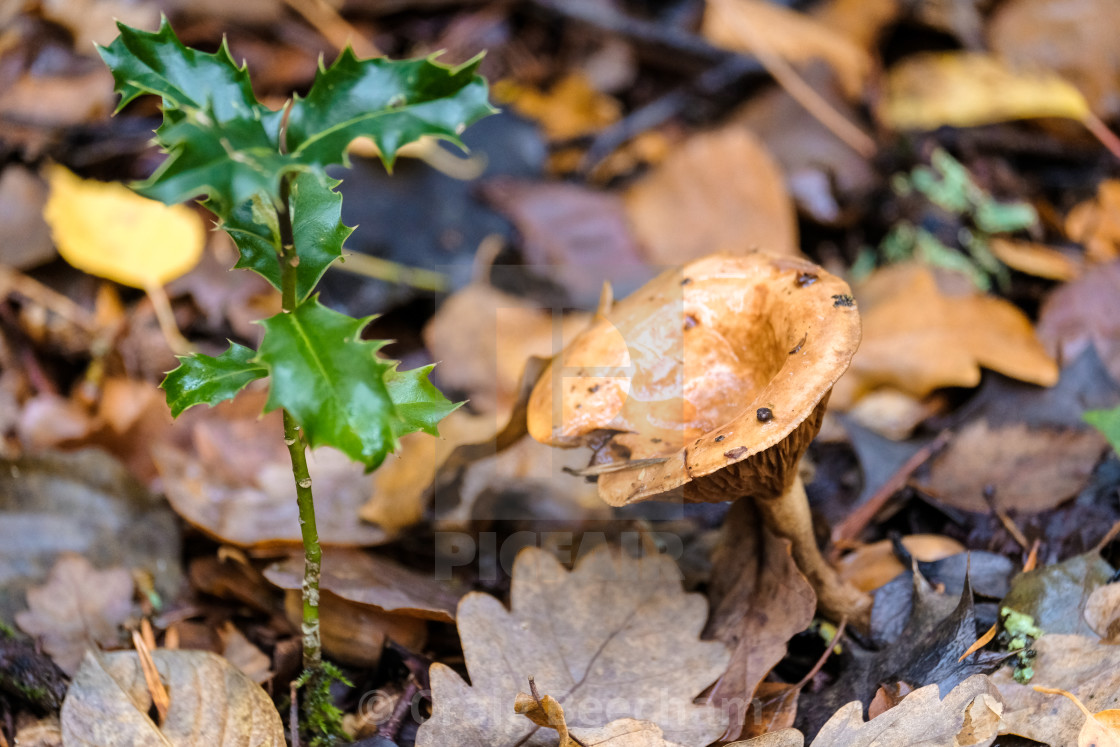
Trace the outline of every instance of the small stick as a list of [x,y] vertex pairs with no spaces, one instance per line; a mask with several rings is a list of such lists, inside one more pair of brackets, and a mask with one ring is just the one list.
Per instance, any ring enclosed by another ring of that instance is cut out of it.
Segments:
[[405,715],[411,711],[412,702],[420,688],[415,679],[410,675],[405,688],[388,720],[377,731],[391,741],[396,742],[399,732],[403,725]]
[[297,12],[309,23],[333,46],[339,51],[350,45],[358,57],[363,58],[382,57],[383,53],[370,41],[366,38],[345,19],[328,3],[323,0],[285,0],[286,4]]
[[291,737],[291,747],[301,747],[300,742],[298,711],[298,697],[299,683],[298,679],[293,679],[290,683],[290,701],[289,726]]
[[158,715],[158,725],[162,725],[166,720],[170,704],[168,693],[162,682],[158,671],[152,658],[150,649],[138,631],[132,630],[132,639],[139,658],[144,679],[153,703]]
[[834,546],[856,539],[892,496],[899,490],[903,488],[911,475],[947,443],[951,435],[950,431],[944,430],[934,440],[920,449],[865,502],[854,510],[848,517],[834,527],[831,536]]

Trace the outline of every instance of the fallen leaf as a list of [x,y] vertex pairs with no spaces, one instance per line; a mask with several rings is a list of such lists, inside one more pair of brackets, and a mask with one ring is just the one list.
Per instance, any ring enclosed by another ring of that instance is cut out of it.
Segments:
[[[865,545],[843,557],[838,565],[839,577],[863,591],[873,591],[907,570],[895,553],[893,542],[888,539]],[[901,543],[915,560],[929,562],[939,560],[965,551],[965,547],[950,537],[928,534],[902,536]]]
[[511,220],[521,237],[521,247],[525,262],[546,271],[546,277],[569,292],[577,305],[591,307],[598,298],[604,280],[623,286],[639,285],[651,276],[627,220],[622,199],[613,193],[562,182],[534,182],[506,177],[488,180],[481,189],[487,200]]
[[[183,444],[163,443],[154,445],[152,451],[169,503],[184,520],[222,542],[259,551],[302,545],[290,459],[281,437],[283,430],[279,411],[260,416],[265,393],[254,389],[212,408],[196,408],[177,419],[173,431]],[[361,522],[357,513],[372,491],[372,476],[365,474],[362,466],[330,447],[309,451],[308,460],[316,498],[319,536],[324,545],[366,546],[379,544],[386,540],[386,532]]]
[[1058,250],[1045,245],[1032,242],[993,237],[989,245],[992,252],[999,260],[1012,269],[1037,277],[1064,282],[1073,280],[1083,273],[1083,264]]
[[[910,693],[897,705],[867,722],[863,721],[863,705],[858,702],[849,703],[835,713],[822,728],[812,743],[812,747],[870,747],[883,744],[921,745],[925,747],[961,747],[965,745],[990,745],[995,739],[1003,706],[999,693],[986,675],[973,675],[952,689],[941,699],[937,685],[928,685]],[[962,732],[967,732],[968,740],[958,739]],[[984,729],[977,729],[978,722],[984,723]]]
[[545,551],[528,547],[519,554],[513,569],[510,612],[488,594],[470,593],[459,604],[458,623],[471,686],[441,662],[432,665],[433,716],[419,728],[417,746],[451,745],[496,747],[500,745],[551,745],[555,739],[512,711],[510,704],[532,674],[542,692],[558,693],[571,729],[596,726],[623,717],[654,721],[669,741],[692,745],[710,743],[727,728],[726,716],[719,709],[692,703],[694,696],[723,672],[729,656],[722,643],[698,641],[708,611],[702,597],[683,593],[674,561],[663,555],[633,559],[603,545],[580,560],[570,573]]
[[1088,258],[1097,262],[1105,262],[1113,260],[1120,256],[1120,180],[1106,179],[1099,183],[1095,197],[1078,204],[1068,214],[1065,223],[1065,230],[1070,239],[1084,244]]
[[1049,350],[1065,363],[1075,361],[1087,347],[1093,346],[1113,377],[1120,381],[1120,260],[1098,265],[1078,279],[1058,287],[1047,297],[1041,308],[1038,329],[1039,337]]
[[1104,437],[1092,428],[1033,428],[1021,423],[994,427],[981,419],[964,426],[951,440],[947,448],[933,460],[928,478],[919,481],[920,488],[928,491],[939,503],[968,511],[987,514],[992,508],[984,494],[990,493],[992,503],[1000,508],[1022,514],[1031,514],[1051,509],[1078,493],[1085,485],[1107,447]]
[[1120,747],[1120,710],[1112,709],[1093,714],[1075,695],[1063,690],[1034,686],[1036,691],[1052,695],[1062,695],[1075,704],[1084,714],[1085,720],[1078,738],[1078,747]]
[[99,655],[87,654],[62,707],[61,719],[64,744],[95,747],[112,747],[141,744],[180,747],[239,747],[246,744],[281,747],[286,744],[281,720],[268,695],[257,685],[219,656],[204,651],[154,650],[152,656],[171,697],[168,719],[158,727],[147,714],[151,703],[138,658],[133,651]]
[[133,578],[124,568],[113,568],[98,572],[83,556],[67,553],[60,556],[44,586],[27,590],[28,610],[15,614],[15,621],[21,629],[40,640],[43,649],[65,673],[73,675],[88,649],[119,646],[121,642],[121,625],[132,615]]
[[1120,644],[1120,584],[1112,583],[1094,589],[1085,604],[1084,616],[1086,621],[1093,630],[1101,637],[1103,642],[1110,644]]
[[1092,631],[1085,619],[1084,611],[1094,590],[1107,584],[1114,572],[1113,567],[1103,560],[1098,552],[1094,550],[1057,563],[1020,574],[1013,579],[1008,593],[1003,599],[1000,606],[1028,615],[1033,619],[1035,625],[1047,633],[1089,635]]
[[[1033,684],[1069,691],[1095,712],[1120,708],[1120,647],[1102,645],[1099,641],[1081,636],[1049,634],[1037,639],[1032,646],[1036,654],[1032,664],[1034,671]],[[1021,685],[1013,679],[1011,667],[1005,667],[991,677],[1005,703],[1001,733],[1014,734],[1050,745],[1076,745],[1084,720],[1083,715],[1072,702],[1035,691],[1031,685]]]
[[17,164],[9,164],[0,173],[0,245],[4,246],[4,264],[17,269],[28,269],[44,263],[54,258],[55,254],[48,227],[42,217],[42,212],[48,193],[45,183],[30,170]]
[[[108,70],[100,66],[92,70],[72,74],[44,75],[25,74],[8,84],[0,94],[0,114],[16,122],[31,124],[39,128],[74,126],[102,120],[110,115],[114,107],[113,79]],[[33,142],[32,153],[37,152],[46,145]]]
[[1054,73],[1038,69],[1016,69],[997,57],[985,53],[967,52],[941,52],[909,55],[888,71],[884,95],[876,113],[887,126],[901,130],[933,130],[943,126],[970,127],[1026,118],[1063,117],[1083,121],[1090,115],[1089,106],[1077,88]]
[[60,253],[71,265],[91,274],[142,289],[163,285],[189,271],[200,259],[205,240],[205,231],[200,219],[191,209],[181,205],[171,206],[140,196],[122,184],[83,180],[61,166],[52,166],[47,174],[51,192],[43,212]]
[[1077,86],[1095,112],[1104,119],[1120,114],[1120,55],[1116,55],[1115,38],[1111,31],[1120,26],[1120,6],[1110,0],[1013,0],[999,5],[987,23],[987,36],[991,49],[1016,67],[1034,66],[1051,70]]
[[1008,301],[971,292],[967,295],[948,296],[939,290],[933,274],[921,265],[900,264],[877,271],[855,291],[862,311],[863,339],[848,371],[835,385],[830,404],[842,409],[852,404],[861,395],[880,386],[890,386],[922,398],[937,388],[951,386],[973,387],[980,382],[981,366],[1043,387],[1057,384],[1059,369],[1036,338],[1029,319]]
[[222,656],[226,660],[252,681],[258,684],[262,684],[272,678],[271,658],[244,636],[231,621],[226,621],[218,631],[223,645]]
[[815,614],[817,599],[809,583],[798,569],[790,554],[789,543],[765,530],[752,501],[738,501],[733,504],[724,522],[720,543],[712,555],[713,575],[710,592],[712,612],[705,631],[705,636],[723,641],[733,652],[729,666],[706,697],[706,703],[720,707],[733,718],[722,739],[739,739],[755,715],[750,705],[763,678],[785,657],[789,639],[809,626]]
[[649,262],[658,265],[679,265],[715,252],[746,253],[757,248],[776,254],[799,254],[795,209],[785,187],[783,174],[761,141],[741,126],[731,126],[720,130],[694,135],[657,167],[633,185],[625,194],[626,212]]
[[806,63],[814,59],[823,59],[834,69],[841,84],[847,95],[852,98],[859,96],[872,67],[872,61],[868,51],[843,34],[838,33],[810,16],[760,0],[707,0],[701,33],[715,44],[727,48],[750,53],[756,51],[755,39],[763,34],[770,51],[795,64]]
[[115,39],[119,32],[117,26],[118,21],[134,28],[154,30],[159,26],[160,11],[157,5],[145,0],[45,0],[40,5],[40,11],[44,17],[68,29],[73,36],[75,49],[78,53],[93,56],[97,53],[94,44],[107,45]]
[[436,361],[454,361],[454,365],[443,366],[438,369],[441,383],[446,387],[466,393],[474,411],[495,414],[489,419],[493,424],[505,419],[517,395],[522,372],[530,356],[551,358],[576,334],[590,323],[590,315],[581,312],[569,313],[555,320],[552,310],[528,299],[506,293],[482,282],[475,282],[448,297],[422,331],[425,344]]
[[[320,588],[357,603],[404,616],[449,623],[455,622],[455,609],[460,597],[427,574],[422,574],[376,555],[355,550],[329,548],[324,551],[321,569]],[[303,554],[290,556],[285,560],[271,565],[264,572],[265,578],[283,589],[300,590],[303,579]]]
[[804,736],[796,729],[788,728],[760,735],[751,739],[728,744],[727,747],[804,747]]
[[620,119],[622,109],[620,103],[612,97],[596,90],[586,76],[577,72],[568,74],[557,82],[547,91],[538,91],[509,80],[496,82],[493,87],[493,94],[496,102],[510,105],[515,112],[539,123],[550,140],[565,140],[596,132]]
[[172,599],[178,592],[182,579],[180,527],[166,503],[147,491],[113,457],[99,450],[89,449],[69,454],[47,452],[34,457],[0,460],[0,579],[0,618],[9,620],[25,606],[25,590],[45,582],[61,551],[77,552],[95,566],[136,568],[152,575],[159,595]]

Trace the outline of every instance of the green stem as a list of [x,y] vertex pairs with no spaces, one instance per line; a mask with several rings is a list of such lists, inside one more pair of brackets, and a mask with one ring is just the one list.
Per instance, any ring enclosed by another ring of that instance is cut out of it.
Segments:
[[[305,558],[302,600],[303,667],[315,676],[321,672],[322,658],[319,613],[319,591],[322,553],[318,535],[313,499],[312,482],[307,465],[305,443],[301,437],[300,426],[288,411],[283,410],[284,438],[291,458]],[[298,255],[295,250],[290,208],[290,176],[284,176],[281,181],[278,217],[281,244],[279,261],[281,272],[282,306],[284,311],[292,312],[297,304],[297,277]]]

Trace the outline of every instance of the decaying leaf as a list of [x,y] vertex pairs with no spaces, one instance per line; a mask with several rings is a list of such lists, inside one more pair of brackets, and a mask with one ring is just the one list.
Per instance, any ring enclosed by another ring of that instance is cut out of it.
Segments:
[[1074,695],[1064,690],[1045,688],[1036,685],[1034,690],[1048,694],[1064,696],[1076,705],[1084,715],[1085,720],[1078,737],[1078,747],[1120,747],[1120,710],[1112,709],[1093,713]]
[[846,36],[835,31],[810,16],[761,0],[707,0],[702,31],[714,44],[746,52],[754,52],[757,48],[755,41],[761,34],[772,52],[793,63],[806,63],[814,59],[823,59],[835,70],[841,85],[849,97],[858,96],[872,67],[872,61],[868,52]]
[[1106,178],[1098,186],[1096,196],[1075,206],[1066,217],[1065,230],[1070,238],[1085,245],[1087,257],[1097,262],[1104,262],[1115,259],[1120,255],[1120,180]]
[[1092,429],[1029,428],[1025,423],[993,427],[983,420],[976,420],[966,426],[952,438],[947,448],[933,460],[928,478],[919,483],[942,504],[983,514],[991,510],[989,500],[1000,508],[1022,514],[1036,513],[1051,509],[1073,496],[1084,487],[1107,446],[1104,436]]
[[1116,53],[1114,29],[1120,27],[1120,5],[1110,0],[1013,0],[999,4],[987,25],[987,35],[992,50],[1017,67],[1032,65],[1051,70],[1077,86],[1095,112],[1102,117],[1111,117],[1120,112],[1120,57]]
[[972,52],[946,52],[913,55],[906,57],[888,72],[885,95],[878,110],[879,117],[889,126],[901,130],[933,130],[942,126],[969,127],[1026,118],[1059,117],[1083,120],[1090,114],[1089,106],[1077,88],[1054,73],[1038,69],[1016,69],[996,56]]
[[1106,643],[1114,645],[1120,643],[1120,584],[1113,583],[1098,587],[1092,591],[1085,604],[1084,615],[1087,623],[1102,639]]
[[[259,549],[299,545],[301,538],[290,459],[282,440],[277,438],[283,431],[279,412],[260,416],[263,393],[252,390],[218,406],[185,413],[175,425],[177,436],[186,442],[181,445],[156,444],[152,451],[169,501],[177,513],[194,526],[228,544]],[[365,474],[362,465],[331,448],[320,448],[309,453],[310,472],[315,485],[320,537],[324,544],[359,546],[381,544],[387,535],[383,530],[360,522],[357,512],[372,490],[372,476]]]
[[573,336],[587,326],[591,318],[586,313],[571,313],[554,320],[551,309],[543,308],[530,300],[502,292],[486,283],[475,282],[448,297],[422,331],[425,343],[435,359],[455,363],[439,368],[440,381],[446,387],[464,392],[469,397],[472,409],[478,412],[495,414],[489,421],[504,420],[518,392],[521,375],[529,356],[552,357]]
[[1012,269],[1034,276],[1064,282],[1073,280],[1083,273],[1083,263],[1051,247],[1033,242],[1009,239],[1001,237],[992,237],[990,247],[995,257]]
[[1097,265],[1078,279],[1060,286],[1049,295],[1042,306],[1038,328],[1038,335],[1048,349],[1065,364],[1076,360],[1087,347],[1093,346],[1112,376],[1120,380],[1120,261]]
[[1114,573],[1113,567],[1102,559],[1099,552],[1094,550],[1057,563],[1023,573],[1013,579],[1008,593],[1001,602],[1001,606],[1030,616],[1038,627],[1047,633],[1089,635],[1092,631],[1085,619],[1084,612],[1094,590],[1105,585]]
[[468,594],[459,605],[458,623],[471,686],[441,662],[432,666],[433,717],[419,728],[417,744],[421,747],[455,744],[465,746],[555,745],[555,733],[542,731],[510,707],[531,674],[542,692],[551,693],[564,708],[569,729],[592,728],[622,718],[653,720],[669,741],[692,745],[711,742],[727,727],[726,716],[718,709],[692,703],[694,696],[723,672],[729,656],[722,643],[698,640],[707,614],[703,597],[682,593],[676,564],[664,556],[630,558],[604,545],[584,557],[570,573],[545,551],[533,548],[523,550],[514,564],[510,611],[493,598],[481,593]]
[[762,142],[743,127],[733,126],[692,137],[649,174],[632,186],[625,195],[627,214],[650,262],[657,265],[678,265],[718,251],[741,254],[757,248],[776,254],[799,254],[795,209],[787,191],[782,173]]
[[547,92],[534,90],[511,81],[500,81],[493,86],[493,93],[496,100],[508,104],[519,114],[539,122],[548,137],[554,140],[564,140],[594,132],[616,121],[621,115],[621,106],[617,100],[596,90],[588,79],[580,73],[572,73],[559,80]]
[[1075,635],[1044,635],[1031,645],[1036,654],[1033,662],[1034,676],[1029,686],[1014,681],[1010,667],[1002,669],[990,678],[999,690],[1005,704],[1001,733],[1015,734],[1050,745],[1076,745],[1085,719],[1079,708],[1069,700],[1035,691],[1033,685],[1062,689],[1074,695],[1093,712],[1120,709],[1120,647],[1103,645],[1097,640]]
[[171,206],[140,196],[124,185],[83,180],[61,166],[54,166],[47,172],[51,190],[44,212],[60,253],[69,263],[86,272],[127,285],[145,289],[165,284],[189,271],[200,259],[205,240],[205,231],[201,220],[191,209],[184,206]]
[[855,291],[862,310],[863,339],[848,371],[835,385],[830,403],[842,408],[878,386],[891,386],[921,397],[940,387],[978,385],[981,366],[1038,385],[1051,386],[1058,381],[1059,369],[1036,338],[1030,321],[1021,311],[1003,299],[977,294],[950,296],[941,292],[931,271],[918,265],[901,264],[878,271]]
[[728,668],[708,695],[707,703],[724,707],[733,719],[723,739],[739,739],[755,715],[753,708],[732,708],[736,704],[750,704],[754,698],[756,689],[772,668],[785,656],[789,639],[809,626],[816,611],[817,597],[789,554],[789,544],[764,528],[757,510],[751,501],[742,500],[733,504],[725,520],[720,542],[712,556],[714,573],[711,585],[712,612],[705,635],[723,641],[733,652]]
[[812,743],[812,747],[870,747],[883,744],[918,745],[925,747],[963,747],[967,745],[990,745],[997,735],[1003,704],[998,691],[986,675],[973,675],[941,697],[938,685],[930,685],[911,692],[897,705],[865,723],[862,704],[858,702],[849,703],[837,712],[822,728]]
[[127,745],[166,745],[172,747],[239,747],[250,744],[265,747],[283,747],[286,743],[280,717],[268,695],[256,684],[219,656],[204,651],[156,650],[151,652],[162,681],[166,684],[171,697],[168,715],[163,725],[158,725],[147,715],[152,702],[135,652],[121,652],[99,655],[87,654],[62,707],[61,718],[64,743],[78,747],[123,747]]
[[[907,570],[898,557],[892,541],[888,539],[866,545],[844,556],[840,562],[840,577],[863,591],[873,591]],[[900,542],[915,560],[929,562],[939,560],[965,551],[964,547],[954,539],[941,535],[916,534],[902,537]]]
[[98,572],[83,556],[68,553],[60,556],[45,585],[27,592],[29,610],[16,614],[16,622],[25,632],[40,639],[43,648],[63,671],[71,675],[77,670],[87,650],[102,646],[115,647],[121,643],[120,626],[132,615],[133,578],[125,568],[114,568]]

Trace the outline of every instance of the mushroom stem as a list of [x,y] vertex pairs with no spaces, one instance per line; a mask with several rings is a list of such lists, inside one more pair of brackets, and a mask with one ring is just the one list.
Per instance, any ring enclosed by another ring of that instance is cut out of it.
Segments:
[[778,498],[755,500],[767,526],[778,535],[791,541],[793,559],[816,593],[821,614],[837,622],[846,618],[849,625],[860,631],[867,631],[870,625],[871,597],[840,578],[833,567],[829,565],[820,552],[814,535],[808,501],[802,480],[798,474],[788,490]]

